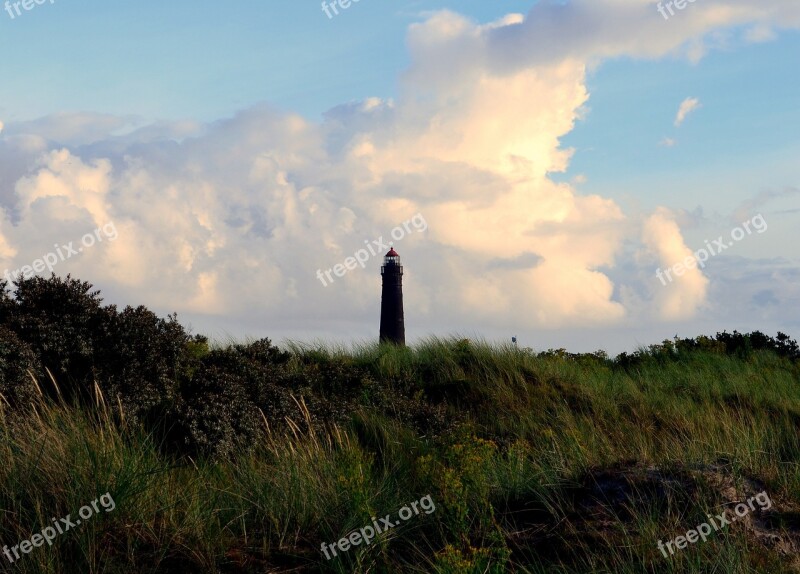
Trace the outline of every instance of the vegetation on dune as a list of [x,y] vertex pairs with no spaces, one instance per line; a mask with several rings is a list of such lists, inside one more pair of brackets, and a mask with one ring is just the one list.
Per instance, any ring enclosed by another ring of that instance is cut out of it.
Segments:
[[[562,349],[541,352],[466,340],[432,338],[410,348],[375,344],[345,350],[295,344],[281,351],[267,339],[213,350],[204,337],[188,334],[173,315],[163,320],[144,308],[106,306],[88,283],[53,277],[0,286],[0,545],[14,545],[108,491],[117,506],[11,563],[0,553],[0,571],[32,573],[128,573],[385,572],[490,573],[792,572],[798,567],[800,531],[800,349],[788,336],[735,333],[668,341],[613,358],[602,353],[572,354]],[[771,509],[758,508],[741,521],[665,558],[656,544],[685,533],[731,505],[761,491],[769,493]],[[320,551],[321,542],[330,543],[429,494],[436,508],[328,561]]]

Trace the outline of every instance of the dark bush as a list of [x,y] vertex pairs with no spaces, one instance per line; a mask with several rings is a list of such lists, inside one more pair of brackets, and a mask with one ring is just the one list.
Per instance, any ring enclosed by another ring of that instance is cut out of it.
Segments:
[[800,349],[797,342],[780,332],[773,338],[757,331],[745,335],[735,331],[730,334],[726,332],[717,333],[716,337],[699,336],[693,339],[680,339],[676,336],[674,341],[666,340],[661,345],[651,345],[646,349],[640,349],[631,354],[623,352],[615,358],[614,364],[623,368],[634,368],[646,363],[655,361],[659,363],[690,360],[697,353],[707,353],[732,355],[742,358],[749,358],[754,351],[770,351],[781,357],[795,361],[800,359]]
[[65,399],[91,404],[94,399],[95,381],[115,410],[120,404],[128,421],[143,422],[148,430],[159,430],[160,435],[180,421],[179,387],[181,383],[192,379],[208,349],[207,340],[202,336],[189,337],[174,315],[163,320],[144,307],[128,307],[119,313],[115,306],[101,306],[102,300],[90,284],[67,277],[63,279],[53,276],[48,279],[37,277],[15,280],[15,296],[11,297],[5,282],[0,283],[0,373],[3,379],[0,389],[11,403],[19,404],[28,400],[36,386],[27,371],[34,373],[42,390],[54,397],[57,392],[44,368],[51,370]]
[[166,444],[181,453],[218,459],[230,457],[238,450],[247,447],[253,443],[264,426],[260,413],[247,394],[245,381],[236,375],[214,366],[201,366],[179,400],[175,413],[175,421],[166,421]]
[[234,345],[225,349],[215,349],[202,358],[202,365],[206,368],[214,368],[235,376],[241,383],[248,400],[257,407],[261,408],[270,424],[274,422],[280,424],[288,416],[297,421],[300,414],[296,403],[291,395],[294,390],[297,396],[310,393],[310,389],[300,381],[293,383],[286,369],[290,355],[273,346],[268,338],[245,345]]
[[304,361],[303,372],[310,387],[318,395],[331,398],[335,397],[350,399],[369,393],[369,390],[375,383],[368,372],[355,364],[353,360],[337,357],[326,357],[313,361]]
[[381,384],[379,393],[372,397],[371,405],[376,411],[413,429],[421,436],[435,438],[458,426],[467,419],[467,411],[456,412],[445,404],[433,404],[420,392],[410,395],[394,391],[388,386]]
[[316,423],[327,423],[344,424],[349,423],[355,410],[360,406],[374,406],[386,390],[374,380],[366,370],[356,365],[352,360],[339,357],[320,356],[315,358],[305,357],[297,372],[290,376],[284,384],[291,389],[295,396],[305,390],[304,397]]
[[260,387],[264,381],[273,381],[281,377],[285,370],[285,366],[291,356],[287,353],[281,351],[272,345],[269,339],[262,339],[246,345],[239,344],[223,349],[216,349],[209,352],[200,360],[205,367],[215,367],[240,377],[246,382],[249,395],[253,401],[258,402]]
[[[92,380],[94,343],[97,333],[102,333],[105,317],[98,291],[92,291],[92,284],[69,278],[63,279],[53,276],[49,279],[34,277],[15,281],[15,297],[12,301],[5,293],[2,308],[2,323],[31,347],[44,367],[48,368],[56,379],[65,398],[84,396],[92,390],[86,384]],[[44,391],[52,395],[57,394],[48,380],[41,375],[39,379]]]
[[[34,277],[15,281],[15,297],[11,298],[4,285],[0,303],[0,322],[30,346],[42,365],[52,372],[65,399],[92,402],[95,381],[115,406],[120,402],[131,419],[160,417],[171,408],[181,378],[189,378],[198,364],[202,349],[208,347],[203,337],[190,338],[173,314],[165,321],[144,307],[130,308],[118,312],[115,306],[101,306],[102,300],[91,284],[67,277],[63,279],[53,276],[48,279]],[[52,396],[57,394],[49,379],[39,369],[38,380],[43,390]]]
[[[182,381],[174,409],[166,411],[159,429],[163,433],[164,443],[180,453],[224,458],[239,450],[246,450],[265,428],[265,419],[271,430],[281,432],[287,429],[286,419],[291,418],[302,431],[307,430],[305,418],[298,405],[299,401],[304,400],[312,413],[322,413],[326,410],[314,396],[306,377],[288,372],[287,365],[291,355],[273,346],[268,338],[245,345],[234,345],[224,349],[216,349],[203,354],[199,359],[199,366],[191,380]],[[323,425],[326,421],[325,415],[314,415],[310,423]]]
[[170,409],[176,398],[180,381],[189,380],[200,363],[199,356],[207,343],[205,338],[198,336],[191,338],[179,323],[175,314],[163,320],[144,307],[127,307],[120,313],[113,306],[105,308],[106,317],[102,325],[103,331],[94,333],[96,377],[103,391],[115,402],[119,399],[123,406],[126,416],[153,424]]
[[10,406],[15,407],[28,404],[37,394],[34,377],[41,372],[41,367],[33,350],[25,343],[19,339],[16,334],[5,327],[0,326],[0,394]]
[[776,339],[757,331],[745,335],[735,331],[731,335],[726,332],[717,333],[716,340],[724,344],[727,354],[745,358],[750,356],[752,352],[764,350],[771,351],[782,357],[794,360],[800,359],[800,349],[796,342],[783,333],[778,332]]
[[315,421],[340,424],[351,423],[354,413],[363,409],[370,410],[414,428],[420,434],[426,436],[437,436],[457,423],[458,416],[453,416],[445,404],[434,404],[427,399],[422,387],[411,372],[390,380],[376,381],[368,371],[346,358],[317,355],[311,357],[305,356],[301,371],[293,376],[292,386],[295,393],[306,387],[311,394],[305,397]]
[[545,359],[558,358],[575,362],[584,366],[592,366],[605,365],[611,362],[606,352],[601,349],[592,353],[572,353],[568,352],[563,348],[555,349],[551,349],[538,353],[537,358]]

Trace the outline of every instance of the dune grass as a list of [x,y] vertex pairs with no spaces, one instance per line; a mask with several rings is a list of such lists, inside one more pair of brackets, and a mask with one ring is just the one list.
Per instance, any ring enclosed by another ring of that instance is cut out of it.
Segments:
[[[0,554],[0,569],[24,573],[250,572],[621,573],[664,572],[791,572],[795,557],[761,542],[745,524],[734,525],[665,559],[655,544],[686,532],[729,503],[730,487],[739,495],[757,487],[769,493],[774,508],[753,515],[783,540],[792,541],[800,502],[800,372],[799,364],[762,350],[743,358],[703,351],[647,358],[632,366],[621,366],[600,354],[577,357],[562,352],[540,353],[454,338],[427,340],[409,349],[365,344],[355,348],[291,345],[290,369],[312,362],[336,361],[365,371],[384,388],[408,393],[443,410],[452,424],[442,433],[424,435],[398,417],[371,409],[367,400],[344,425],[315,425],[301,396],[293,421],[266,420],[255,446],[225,461],[197,460],[167,453],[154,435],[121,419],[100,399],[93,408],[38,398],[22,412],[0,411],[0,542],[11,547],[108,491],[117,505],[12,563]],[[320,551],[321,542],[330,543],[429,494],[437,510],[416,516],[380,537],[327,560]]]

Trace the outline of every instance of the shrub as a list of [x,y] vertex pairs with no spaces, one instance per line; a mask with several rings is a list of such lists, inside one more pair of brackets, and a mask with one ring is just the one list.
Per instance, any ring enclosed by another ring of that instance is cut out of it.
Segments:
[[176,398],[180,381],[189,379],[200,362],[198,356],[206,342],[204,337],[191,338],[178,322],[175,314],[164,320],[142,306],[135,308],[127,307],[120,313],[112,306],[104,309],[105,319],[102,323],[102,329],[94,333],[94,360],[97,380],[108,396],[120,400],[127,416],[154,424],[169,411]]
[[732,334],[725,332],[717,333],[716,337],[699,336],[693,339],[675,337],[674,341],[666,340],[658,345],[651,345],[645,349],[640,349],[631,354],[623,352],[615,358],[614,364],[624,368],[633,368],[652,361],[663,363],[689,359],[698,352],[731,355],[746,359],[755,351],[770,351],[781,357],[795,361],[800,360],[800,348],[796,342],[779,331],[775,339],[757,331],[744,335],[735,330]]
[[[49,369],[57,380],[65,399],[84,395],[92,389],[85,384],[92,379],[94,342],[96,333],[103,331],[102,324],[105,318],[100,303],[99,291],[92,291],[92,284],[69,278],[63,279],[53,276],[49,279],[34,277],[16,281],[15,299],[11,300],[4,294],[2,317],[4,324],[11,330],[35,352],[43,366]],[[54,396],[55,391],[48,382],[41,378],[43,390]]]
[[228,348],[213,350],[202,359],[202,365],[206,368],[214,368],[234,376],[239,381],[248,400],[255,406],[262,409],[264,415],[270,423],[283,421],[287,416],[298,420],[298,407],[291,393],[296,390],[296,396],[308,393],[310,389],[299,381],[292,383],[286,368],[290,355],[273,346],[269,339],[265,338],[246,345],[234,345]]
[[34,377],[41,371],[41,367],[35,354],[27,344],[20,340],[15,333],[4,327],[0,326],[0,394],[12,407],[27,404],[38,394],[35,388]]
[[264,427],[264,417],[272,426],[279,427],[287,416],[300,423],[302,417],[291,391],[300,384],[289,385],[286,367],[290,355],[273,346],[268,338],[253,343],[208,351],[203,342],[196,338],[184,345],[193,361],[186,363],[192,376],[182,378],[173,407],[167,400],[163,404],[163,410],[157,426],[163,434],[165,445],[179,453],[220,459],[230,457],[237,451],[248,450]]
[[[130,419],[147,421],[152,426],[173,410],[179,381],[191,377],[207,347],[206,338],[197,336],[193,340],[178,322],[175,314],[163,320],[144,307],[126,308],[119,313],[115,306],[101,306],[102,299],[89,283],[67,277],[62,279],[53,275],[48,279],[34,277],[15,281],[15,298],[10,297],[5,281],[0,284],[0,323],[30,348],[36,362],[52,372],[65,399],[92,402],[95,380],[116,408],[118,400]],[[55,397],[56,391],[42,368],[35,368],[41,389]]]
[[717,333],[716,340],[723,343],[728,354],[744,358],[750,356],[753,351],[765,350],[774,352],[779,356],[794,360],[800,359],[800,349],[796,342],[783,333],[778,332],[776,339],[757,331],[747,334],[741,334],[735,330],[731,335],[726,332]]
[[272,345],[270,340],[265,338],[246,345],[239,344],[231,346],[225,349],[216,349],[209,352],[202,357],[201,364],[207,367],[215,367],[240,377],[247,383],[248,393],[254,401],[258,401],[262,383],[280,378],[284,374],[286,364],[290,358],[289,354],[281,351]]
[[201,366],[189,385],[185,388],[174,410],[166,413],[166,445],[184,454],[220,459],[231,457],[236,451],[253,443],[263,425],[260,413],[247,394],[245,381],[240,377],[215,366]]
[[495,519],[492,498],[494,483],[494,471],[498,462],[498,449],[495,443],[464,433],[463,429],[451,435],[449,443],[438,456],[426,455],[417,460],[417,470],[423,481],[431,485],[432,494],[437,503],[438,519],[449,532],[451,538],[459,542],[458,546],[449,546],[437,556],[437,572],[453,573],[458,572],[485,572],[496,573],[505,572],[510,553],[503,536],[501,528]]

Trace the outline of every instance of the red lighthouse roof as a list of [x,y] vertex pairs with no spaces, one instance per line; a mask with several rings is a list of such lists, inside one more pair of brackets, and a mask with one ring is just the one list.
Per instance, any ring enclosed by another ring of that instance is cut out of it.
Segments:
[[399,255],[392,247],[389,252],[384,256],[386,257],[399,257]]

